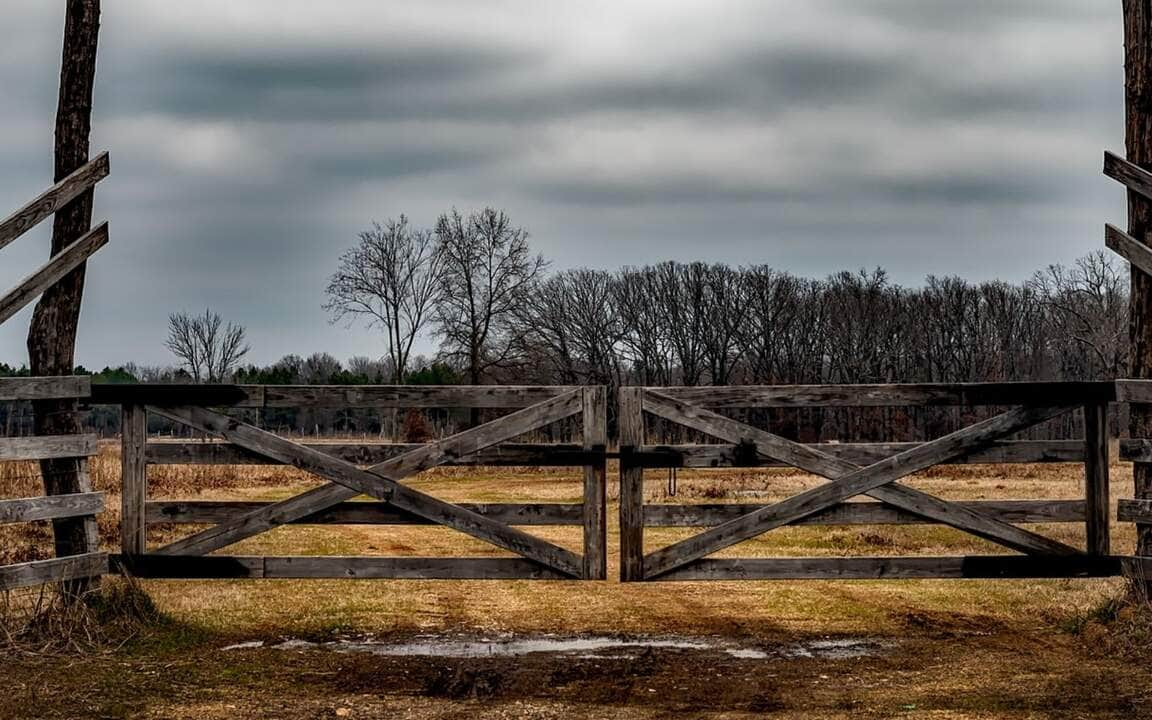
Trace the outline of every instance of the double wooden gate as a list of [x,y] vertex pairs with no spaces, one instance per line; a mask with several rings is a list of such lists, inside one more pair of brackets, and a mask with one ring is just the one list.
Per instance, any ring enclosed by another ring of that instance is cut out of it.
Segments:
[[[606,579],[606,470],[608,459],[620,459],[620,562],[623,581],[711,579],[800,578],[1071,577],[1118,575],[1130,561],[1111,554],[1107,417],[1116,392],[1114,383],[978,383],[970,384],[620,388],[618,413],[619,451],[608,450],[606,389],[602,387],[186,386],[94,385],[91,403],[122,405],[122,553],[111,557],[112,564],[142,577],[264,577]],[[290,407],[490,408],[509,414],[427,444],[308,443],[286,439],[221,410]],[[997,544],[1004,554],[938,557],[731,557],[728,548],[777,528],[794,525],[872,525],[940,523]],[[499,557],[264,556],[219,554],[237,542],[289,524],[342,524],[435,525],[457,530],[507,552]],[[980,420],[927,442],[800,443],[730,416],[733,409],[944,406],[990,406]],[[1076,462],[1084,465],[1084,498],[956,501],[941,499],[900,481],[937,464]],[[572,466],[582,468],[583,496],[581,503],[451,503],[404,484],[421,471],[444,465]],[[275,503],[148,499],[148,466],[158,464],[252,464],[286,464],[321,477],[325,484]],[[829,481],[775,503],[652,504],[644,500],[644,469],[791,466]],[[1014,434],[1074,411],[1082,413],[1083,440],[1010,439]],[[146,420],[151,413],[212,436],[216,440],[149,440]],[[646,417],[720,442],[657,445],[647,442]],[[524,526],[570,525],[583,528],[582,553],[529,533]],[[160,547],[149,547],[145,533],[150,522],[209,526]],[[574,427],[579,416],[580,442],[515,442],[562,420]],[[699,527],[697,534],[646,552],[645,529],[656,527]],[[1068,544],[1022,526],[1037,523],[1083,524],[1085,541]]]

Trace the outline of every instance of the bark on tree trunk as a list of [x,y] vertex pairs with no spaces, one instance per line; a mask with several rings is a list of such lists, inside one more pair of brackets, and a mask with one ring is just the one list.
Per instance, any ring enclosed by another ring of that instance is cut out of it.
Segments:
[[[88,162],[93,88],[95,72],[100,8],[100,0],[67,0],[58,106],[55,130],[55,177],[58,181]],[[34,311],[27,342],[31,373],[42,376],[71,375],[74,368],[75,343],[86,269],[83,264],[43,294]],[[51,253],[55,255],[91,228],[92,194],[91,190],[57,212],[54,218]],[[91,490],[85,461],[57,460],[41,462],[46,494],[76,493]],[[37,434],[71,434],[80,432],[75,401],[42,401],[34,404],[34,424]],[[94,549],[98,541],[94,519],[61,519],[53,522],[57,556],[77,554]],[[89,585],[88,581],[76,581],[67,588],[71,594],[83,593]]]

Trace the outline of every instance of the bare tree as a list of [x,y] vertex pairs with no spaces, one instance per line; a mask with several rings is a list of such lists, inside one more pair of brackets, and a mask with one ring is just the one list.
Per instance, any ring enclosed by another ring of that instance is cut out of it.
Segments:
[[605,271],[582,268],[559,273],[538,284],[515,312],[517,321],[521,326],[526,345],[525,352],[536,354],[543,361],[534,364],[538,372],[548,372],[550,376],[539,376],[542,382],[580,383],[618,385],[620,377],[620,359],[618,353],[621,325],[611,294],[613,277]]
[[246,341],[246,332],[243,327],[230,322],[225,326],[219,314],[206,309],[203,315],[191,316],[185,312],[170,314],[169,319],[169,334],[165,344],[181,361],[196,382],[220,383],[230,377],[242,358],[251,350]]
[[1067,343],[1061,354],[1063,373],[1071,379],[1100,379],[1113,378],[1123,374],[1127,366],[1127,328],[1128,280],[1108,253],[1097,251],[1077,260],[1071,268],[1060,265],[1051,265],[1033,276],[1030,285],[1047,307],[1053,335]]
[[464,362],[471,383],[479,385],[490,370],[511,366],[517,359],[517,353],[523,346],[525,328],[514,322],[514,312],[525,300],[548,265],[542,256],[531,251],[526,230],[515,226],[504,212],[488,208],[465,217],[455,210],[440,217],[435,230],[442,255],[441,294],[436,310],[437,332],[441,339],[444,355]]
[[324,308],[333,314],[333,320],[365,318],[370,326],[377,326],[385,331],[388,354],[393,368],[392,379],[396,384],[403,384],[414,341],[428,321],[440,291],[441,259],[431,231],[411,228],[406,217],[402,214],[398,220],[388,220],[383,226],[374,222],[372,229],[359,233],[359,244],[341,255],[338,271],[331,277],[326,291],[329,299]]

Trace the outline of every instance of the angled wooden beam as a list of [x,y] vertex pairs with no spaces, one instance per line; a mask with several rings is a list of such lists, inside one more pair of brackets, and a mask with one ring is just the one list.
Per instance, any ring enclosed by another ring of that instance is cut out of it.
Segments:
[[1106,224],[1105,241],[1106,246],[1130,262],[1135,267],[1148,274],[1152,274],[1152,249],[1111,224]]
[[[644,558],[645,577],[654,577],[730,546],[823,510],[859,494],[864,494],[989,442],[1009,435],[1068,411],[1068,407],[1051,408],[1018,408],[965,428],[869,466],[852,471],[825,485],[800,493],[785,500],[651,553]],[[993,528],[999,536],[1003,523],[964,508],[959,508],[922,493],[913,503],[897,498],[902,508],[955,526],[969,524],[969,516],[958,522],[959,515],[973,515],[980,525],[963,528],[968,532],[984,536]],[[836,474],[832,466],[838,462],[832,457],[818,458],[818,462],[811,462],[811,450],[785,447],[783,438],[765,438],[776,448],[811,465],[808,471],[823,473],[814,468],[820,467]],[[1042,545],[1046,553],[1072,555],[1079,553],[1075,549],[1008,525],[1017,537],[1020,532],[1039,539],[1028,538],[1027,543]],[[648,392],[645,398],[645,409],[653,411],[665,399]],[[997,537],[996,542],[1015,545],[1017,541]],[[879,499],[895,504],[888,496]],[[692,407],[695,413],[708,412]]]
[[219,413],[200,408],[148,408],[152,412],[216,435],[249,450],[323,476],[333,482],[193,535],[158,550],[159,554],[204,554],[275,527],[328,508],[363,493],[387,501],[397,507],[543,563],[576,577],[582,575],[582,559],[571,551],[401,484],[400,480],[436,465],[445,459],[480,450],[555,421],[577,414],[582,406],[581,393],[577,390],[510,414],[364,470],[314,450],[299,445]]
[[0,299],[0,323],[6,321],[39,296],[46,290],[83,263],[94,253],[108,242],[108,223],[102,223],[54,256],[47,263],[27,277],[11,291]]
[[1103,172],[1107,176],[1123,184],[1126,188],[1143,196],[1152,199],[1152,173],[1110,152],[1105,151]]
[[110,167],[108,152],[102,152],[95,158],[42,193],[36,198],[0,222],[0,248],[3,248],[80,195],[92,188],[98,182],[108,176]]

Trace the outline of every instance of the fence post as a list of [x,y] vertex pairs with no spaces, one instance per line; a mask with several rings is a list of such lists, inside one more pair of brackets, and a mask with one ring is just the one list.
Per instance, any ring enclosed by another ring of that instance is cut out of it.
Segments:
[[1110,555],[1109,444],[1108,421],[1108,403],[1094,403],[1084,405],[1085,453],[1086,546],[1091,555]]
[[619,392],[619,435],[620,469],[619,509],[621,580],[625,582],[643,580],[643,538],[644,526],[643,513],[644,469],[633,455],[644,443],[644,424],[642,398],[643,387],[622,387]]
[[146,532],[145,507],[147,492],[147,470],[145,452],[147,436],[147,412],[143,405],[127,404],[122,407],[121,437],[122,441],[122,480],[121,535],[122,553],[126,555],[144,554],[146,549]]
[[583,423],[583,451],[599,453],[599,458],[584,465],[584,479],[583,518],[584,538],[583,575],[586,580],[604,580],[607,576],[606,479],[607,415],[607,388],[603,386],[583,387],[582,419]]

